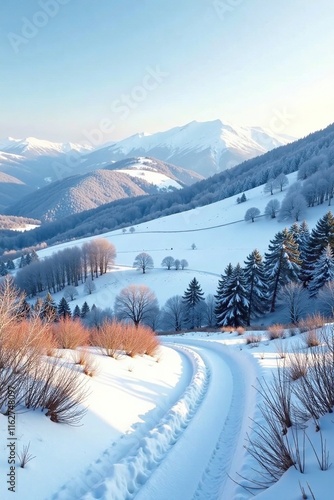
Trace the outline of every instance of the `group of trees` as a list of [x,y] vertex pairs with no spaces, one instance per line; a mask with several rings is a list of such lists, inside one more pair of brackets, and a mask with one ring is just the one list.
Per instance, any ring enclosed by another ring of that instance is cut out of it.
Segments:
[[16,276],[16,283],[19,288],[24,291],[29,297],[33,297],[44,291],[55,293],[63,290],[67,287],[75,287],[84,282],[88,283],[87,288],[88,293],[92,293],[94,286],[90,284],[97,277],[107,272],[108,266],[112,265],[116,256],[115,246],[103,238],[98,238],[85,243],[80,247],[77,246],[73,247],[65,248],[40,261],[36,260],[19,270]]
[[332,314],[334,309],[334,218],[332,213],[328,212],[317,223],[310,234],[306,223],[294,223],[290,229],[286,228],[276,234],[270,242],[268,249],[263,258],[258,250],[254,250],[247,258],[242,269],[239,263],[234,267],[229,263],[219,281],[216,297],[217,305],[215,310],[218,325],[227,325],[232,326],[249,325],[251,319],[262,315],[266,313],[275,311],[277,302],[281,301],[289,306],[289,320],[297,323],[307,300],[318,298],[325,305],[331,304]]
[[188,263],[186,259],[175,259],[171,256],[167,256],[162,260],[161,265],[162,267],[166,267],[168,269],[166,270],[171,270],[173,268],[176,270],[182,269],[183,270],[188,267]]

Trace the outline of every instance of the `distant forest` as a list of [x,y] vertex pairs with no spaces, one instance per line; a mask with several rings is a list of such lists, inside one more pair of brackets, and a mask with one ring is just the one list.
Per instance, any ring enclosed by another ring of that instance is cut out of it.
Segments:
[[178,191],[164,194],[138,197],[134,199],[123,199],[100,207],[67,217],[59,221],[49,223],[28,232],[7,234],[0,232],[0,248],[2,252],[12,249],[21,249],[45,242],[49,245],[82,237],[90,236],[140,223],[202,206],[242,193],[247,190],[267,183],[270,178],[275,178],[281,173],[288,174],[299,170],[301,180],[307,179],[318,171],[322,172],[334,165],[334,123],[323,130],[313,133],[304,138],[287,145],[275,149],[259,157],[247,161],[237,166]]

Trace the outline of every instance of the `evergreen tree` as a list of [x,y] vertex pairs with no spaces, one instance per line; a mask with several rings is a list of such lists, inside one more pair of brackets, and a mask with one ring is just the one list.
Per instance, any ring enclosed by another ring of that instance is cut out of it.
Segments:
[[76,319],[74,318],[79,318],[81,317],[81,313],[80,309],[78,305],[76,305],[73,311],[73,318]]
[[50,293],[47,293],[42,305],[40,314],[41,318],[50,321],[55,321],[57,317],[57,306]]
[[24,298],[21,303],[17,312],[17,318],[20,319],[25,319],[29,318],[31,310],[31,307],[25,298]]
[[303,262],[302,273],[303,281],[307,284],[313,277],[315,264],[328,244],[333,250],[334,246],[334,216],[330,211],[323,216],[323,217],[319,219],[315,227],[311,232],[305,251],[305,258]]
[[82,306],[81,311],[81,318],[87,317],[85,316],[90,312],[90,308],[86,301],[85,301]]
[[265,271],[262,257],[258,250],[256,249],[246,258],[244,272],[247,284],[249,306],[248,307],[247,325],[249,326],[251,317],[255,317],[260,316],[266,312],[268,300],[268,288],[266,280]]
[[63,296],[58,305],[58,317],[63,319],[72,317],[71,316],[71,310],[67,301]]
[[217,316],[217,324],[223,326],[232,326],[236,327],[246,324],[249,314],[249,302],[248,298],[249,294],[247,287],[247,282],[243,270],[238,263],[234,269],[232,274],[225,283],[224,290],[221,297],[221,312]]
[[31,256],[28,252],[25,257],[26,266],[27,265],[29,265],[32,261],[32,260]]
[[30,263],[33,262],[39,261],[39,259],[38,255],[35,250],[32,250],[31,254],[30,252]]
[[9,270],[13,270],[15,269],[15,265],[13,261],[14,260],[9,259],[6,264],[6,268]]
[[20,269],[26,266],[27,265],[26,258],[24,255],[22,255],[20,260],[19,267]]
[[0,275],[2,276],[6,276],[8,273],[8,271],[5,264],[3,263],[5,262],[1,262],[0,265]]
[[271,313],[275,310],[277,295],[281,286],[285,285],[290,281],[298,281],[298,277],[301,262],[299,256],[298,245],[290,232],[286,228],[282,231],[278,232],[270,242],[268,251],[265,255],[265,270],[269,291],[269,298],[271,303],[270,308]]
[[312,280],[310,281],[309,288],[310,296],[312,297],[316,296],[320,288],[321,288],[328,282],[334,280],[334,259],[332,250],[329,244],[322,252],[320,257],[314,266],[314,272]]
[[204,294],[195,276],[191,281],[189,285],[182,298],[185,308],[186,316],[186,320],[190,328],[194,328],[196,325],[196,316],[200,311],[201,305],[204,301]]
[[229,263],[225,269],[223,275],[222,273],[221,278],[218,282],[218,285],[216,295],[213,296],[216,300],[215,314],[218,317],[222,314],[226,306],[223,301],[223,297],[225,290],[226,284],[233,273],[233,267],[231,263]]

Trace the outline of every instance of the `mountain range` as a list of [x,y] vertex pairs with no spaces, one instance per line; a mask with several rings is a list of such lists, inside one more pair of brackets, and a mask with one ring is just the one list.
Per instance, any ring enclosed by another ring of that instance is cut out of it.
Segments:
[[152,134],[141,133],[111,144],[97,147],[70,143],[56,143],[31,137],[24,139],[9,138],[5,140],[0,140],[0,210],[20,200],[23,196],[51,183],[73,175],[91,172],[108,167],[117,161],[132,157],[152,157],[198,173],[201,177],[208,177],[215,173],[231,168],[237,164],[292,141],[292,137],[282,136],[258,127],[239,127],[230,125],[218,120],[204,122],[192,122],[180,127],[175,127],[169,130]]

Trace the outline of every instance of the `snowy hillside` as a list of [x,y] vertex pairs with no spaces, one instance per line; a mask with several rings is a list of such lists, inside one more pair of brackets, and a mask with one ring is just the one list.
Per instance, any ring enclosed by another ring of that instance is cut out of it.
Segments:
[[[102,308],[112,307],[116,296],[122,288],[130,284],[146,284],[154,290],[161,306],[173,295],[182,295],[192,278],[196,276],[206,294],[216,292],[218,279],[228,263],[241,264],[256,247],[262,254],[267,250],[270,239],[279,231],[293,222],[279,222],[275,219],[269,220],[262,216],[253,223],[244,221],[245,212],[251,207],[257,207],[262,213],[268,202],[273,198],[280,201],[285,197],[286,191],[276,193],[272,196],[264,192],[264,187],[260,186],[246,192],[247,202],[238,204],[235,196],[203,207],[136,225],[134,234],[120,230],[102,234],[115,245],[117,251],[116,268],[96,281],[97,292],[87,296],[83,291],[83,287],[79,288],[79,296],[74,303],[81,306],[84,301]],[[147,252],[152,256],[155,266],[153,270],[144,275],[132,268],[135,257],[141,252]],[[181,271],[167,271],[161,267],[162,260],[167,254],[179,259],[187,259],[190,268]],[[311,229],[324,213],[328,211],[326,204],[306,210],[306,219]],[[47,256],[60,249],[83,244],[88,238],[65,243],[39,251],[40,257]],[[290,185],[295,181],[297,173],[289,174]],[[54,297],[58,301],[62,298],[60,294]],[[195,250],[191,249],[193,242],[196,246]]]
[[[123,499],[158,500],[250,500],[254,495],[267,500],[282,498],[297,500],[303,490],[317,499],[329,498],[333,471],[325,465],[332,460],[334,449],[333,426],[331,414],[319,417],[320,433],[312,420],[303,420],[303,428],[296,427],[289,431],[292,454],[296,457],[296,438],[305,457],[305,475],[303,458],[288,470],[277,483],[267,489],[253,485],[262,479],[254,470],[260,467],[244,446],[256,437],[257,424],[265,424],[259,408],[264,399],[255,389],[260,378],[270,384],[278,366],[283,367],[287,356],[299,349],[302,355],[313,352],[306,348],[307,333],[302,334],[296,329],[290,329],[278,340],[270,340],[269,331],[222,333],[191,333],[161,338],[162,346],[154,356],[108,358],[92,347],[88,349],[97,368],[92,378],[81,373],[82,380],[86,380],[90,392],[84,405],[87,409],[80,428],[53,423],[41,412],[26,411],[17,414],[17,448],[20,454],[27,444],[32,458],[23,468],[16,468],[16,498],[23,500],[47,499],[54,500],[90,499],[119,500]],[[117,247],[116,265],[106,274],[95,280],[96,290],[90,296],[79,286],[79,295],[70,305],[95,304],[101,308],[112,307],[117,293],[128,284],[145,284],[155,291],[161,306],[172,295],[183,293],[192,278],[196,276],[205,293],[215,293],[219,276],[229,262],[242,262],[255,247],[264,253],[270,239],[287,224],[259,217],[253,223],[243,221],[247,208],[255,206],[261,210],[274,198],[282,201],[285,191],[270,196],[262,186],[246,192],[247,202],[237,204],[235,197],[193,210],[137,225],[134,233],[119,231],[102,234]],[[135,257],[141,251],[149,252],[155,262],[155,268],[144,275],[131,267]],[[159,266],[165,255],[188,259],[190,269],[166,271]],[[60,355],[68,371],[81,370],[73,361],[75,353],[64,349],[54,354],[56,361]],[[306,210],[306,218],[311,228],[328,209],[326,204]],[[38,251],[40,259],[62,249],[83,243],[86,239],[73,241]],[[0,434],[7,437],[8,418],[0,413]],[[4,481],[0,483],[0,498],[7,498],[7,485]],[[0,464],[3,475],[9,469],[4,459]],[[322,438],[330,455],[319,458],[324,451]],[[289,176],[290,185],[296,179],[295,173]],[[53,296],[58,303],[61,297],[60,293]]]

